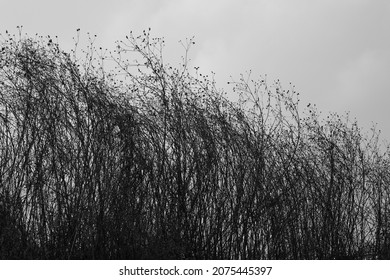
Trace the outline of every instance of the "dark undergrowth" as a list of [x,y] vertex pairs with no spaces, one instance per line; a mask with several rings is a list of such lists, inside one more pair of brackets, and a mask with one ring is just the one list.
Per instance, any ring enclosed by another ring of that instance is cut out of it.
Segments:
[[[341,259],[390,258],[390,166],[389,149],[379,148],[378,133],[374,130],[365,135],[348,116],[331,115],[323,120],[311,105],[305,114],[298,110],[298,95],[291,85],[287,91],[278,81],[271,84],[264,80],[241,79],[230,84],[241,100],[236,103],[229,101],[222,90],[217,90],[213,80],[196,72],[190,74],[186,56],[178,69],[162,63],[163,39],[152,39],[147,32],[136,38],[129,36],[109,56],[90,45],[81,60],[73,53],[67,54],[51,39],[5,35],[1,41],[0,72],[0,258],[7,259]],[[102,67],[106,63],[116,64],[116,69],[109,71]],[[189,40],[184,44],[186,55],[193,41]],[[126,60],[134,56],[138,61]]]

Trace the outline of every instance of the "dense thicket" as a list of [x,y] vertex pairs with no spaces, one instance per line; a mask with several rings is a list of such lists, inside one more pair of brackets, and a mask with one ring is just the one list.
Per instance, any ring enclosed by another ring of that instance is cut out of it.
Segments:
[[[177,69],[162,63],[162,39],[151,39],[146,31],[142,37],[129,37],[109,56],[89,46],[83,59],[63,52],[52,39],[2,37],[0,62],[0,258],[79,259],[156,259],[177,258],[214,259],[281,259],[390,258],[390,186],[389,149],[384,152],[378,147],[378,134],[374,131],[368,136],[362,133],[356,123],[334,114],[322,120],[312,106],[304,117],[299,116],[297,94],[292,86],[286,91],[278,81],[270,85],[265,80],[232,82],[234,91],[242,97],[237,104],[227,100],[211,79],[195,72],[190,75],[186,57]],[[115,62],[116,68],[111,72],[102,67],[107,62]],[[194,42],[189,40],[185,50]],[[126,60],[133,57],[138,61]]]

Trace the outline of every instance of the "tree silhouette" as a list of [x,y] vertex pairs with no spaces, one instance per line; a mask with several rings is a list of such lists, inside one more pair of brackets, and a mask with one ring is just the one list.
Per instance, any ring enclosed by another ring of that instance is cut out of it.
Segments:
[[[298,94],[292,86],[286,91],[279,80],[270,85],[264,78],[256,81],[244,76],[230,83],[240,98],[236,104],[225,97],[226,92],[217,89],[213,79],[189,69],[188,52],[194,39],[187,40],[182,64],[176,68],[163,63],[164,38],[150,38],[149,30],[136,38],[131,34],[108,55],[91,43],[83,53],[83,59],[65,52],[51,39],[6,35],[1,43],[0,76],[0,257],[6,259],[305,259],[373,258],[388,259],[390,255],[390,196],[389,149],[381,151],[376,130],[367,135],[347,116],[330,115],[322,120],[314,105],[309,105],[306,112],[300,112]],[[109,63],[116,66],[112,71],[105,68]]]

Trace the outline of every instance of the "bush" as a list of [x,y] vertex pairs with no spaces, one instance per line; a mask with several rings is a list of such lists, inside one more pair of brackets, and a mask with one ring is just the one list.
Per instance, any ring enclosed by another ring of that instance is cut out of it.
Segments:
[[[65,52],[52,39],[6,36],[1,45],[0,90],[0,257],[6,259],[244,259],[287,259],[390,258],[390,197],[389,148],[384,153],[379,146],[378,133],[373,129],[371,136],[364,136],[356,122],[350,122],[348,116],[331,115],[322,121],[314,106],[301,118],[298,106],[298,96],[293,87],[286,91],[278,80],[270,86],[266,80],[252,81],[243,77],[237,82],[232,82],[233,90],[241,96],[238,103],[229,102],[222,90],[217,90],[213,80],[198,73],[191,75],[188,68],[187,53],[193,41],[187,40],[183,64],[176,68],[163,63],[162,54],[164,39],[152,39],[147,31],[139,37],[128,36],[126,41],[120,41],[116,50],[108,56],[94,48],[92,40],[82,60]],[[114,62],[115,70],[108,71],[103,65]],[[127,60],[131,55],[136,61]]]

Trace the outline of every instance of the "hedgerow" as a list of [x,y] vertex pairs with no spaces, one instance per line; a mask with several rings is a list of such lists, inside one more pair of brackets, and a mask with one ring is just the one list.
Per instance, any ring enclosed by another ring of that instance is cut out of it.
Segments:
[[[187,40],[182,64],[175,68],[163,62],[164,38],[150,38],[149,31],[140,36],[127,36],[125,41],[119,41],[116,50],[108,53],[94,47],[93,40],[82,56],[64,52],[52,38],[5,35],[1,43],[0,70],[0,257],[4,259],[302,259],[376,258],[386,259],[390,258],[390,182],[389,149],[380,149],[378,132],[363,133],[356,122],[346,116],[330,115],[323,120],[313,105],[303,112],[299,107],[299,95],[291,84],[286,91],[278,80],[271,84],[266,79],[251,80],[249,75],[231,83],[233,92],[241,97],[237,103],[226,98],[227,92],[217,88],[214,79],[189,69],[188,51],[195,41]],[[116,65],[114,69],[108,70],[106,64]]]

